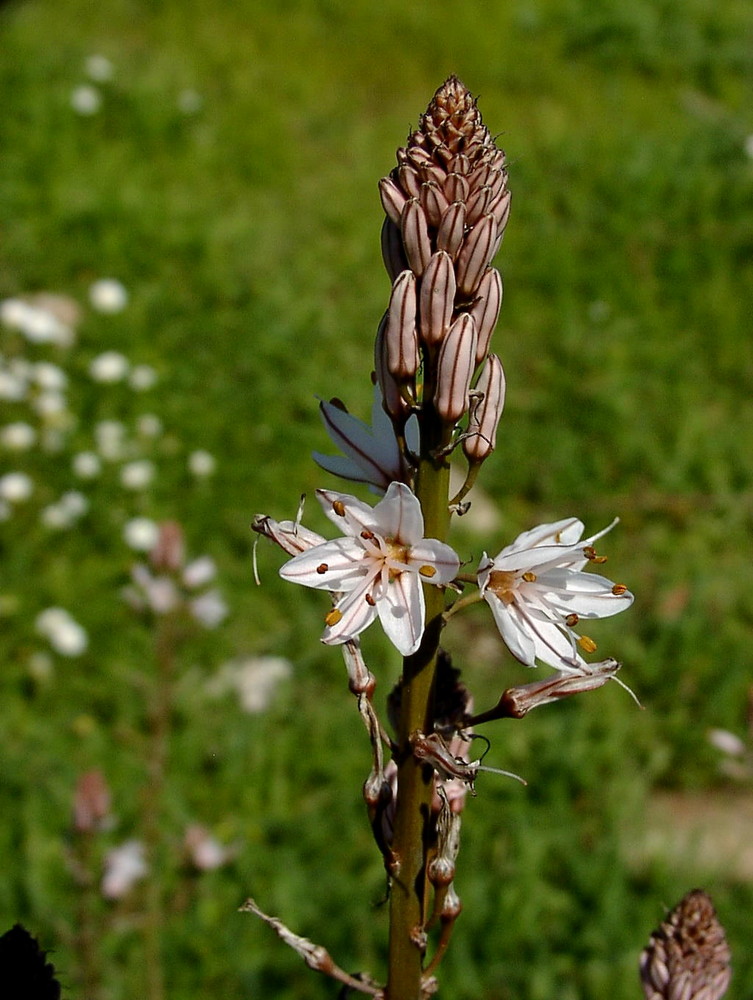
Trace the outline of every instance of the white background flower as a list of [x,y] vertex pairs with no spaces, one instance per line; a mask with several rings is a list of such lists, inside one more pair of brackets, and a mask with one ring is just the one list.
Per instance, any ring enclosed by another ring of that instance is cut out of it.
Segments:
[[387,636],[404,656],[415,652],[420,643],[425,623],[425,609],[422,581],[439,585],[447,584],[457,575],[460,559],[449,546],[435,539],[425,539],[423,517],[419,501],[405,484],[394,482],[389,487],[383,499],[373,508],[349,495],[319,490],[317,495],[328,517],[342,530],[344,537],[318,545],[294,557],[279,572],[284,579],[338,594],[334,607],[326,617],[327,627],[322,638],[325,643],[342,643],[358,635],[378,616]]

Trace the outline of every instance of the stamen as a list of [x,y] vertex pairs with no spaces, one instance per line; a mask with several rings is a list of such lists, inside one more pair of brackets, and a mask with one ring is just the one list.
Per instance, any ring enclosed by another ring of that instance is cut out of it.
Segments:
[[324,620],[326,625],[329,627],[336,625],[343,618],[342,612],[336,608],[332,608],[325,616]]
[[596,651],[597,645],[593,639],[585,635],[578,638],[577,643],[585,652],[592,653]]
[[537,578],[536,574],[530,571],[522,573],[522,579],[526,582],[531,583],[536,582]]
[[583,550],[584,556],[591,562],[598,564],[604,564],[607,560],[607,556],[598,556],[593,546],[586,546]]
[[565,619],[565,623],[568,627],[572,628],[579,623],[579,616],[575,613],[570,613]]
[[317,574],[323,575],[328,572],[329,568],[327,563],[321,563],[316,569]]
[[615,583],[612,588],[613,595],[618,596],[623,596],[627,591],[627,586],[623,584],[619,583]]
[[435,575],[437,571],[435,567],[430,565],[424,565],[419,567],[419,574],[431,578]]
[[375,537],[374,532],[367,529],[363,529],[360,533],[360,537],[366,540],[370,540]]
[[365,596],[365,600],[367,604],[371,607],[376,607],[376,602],[374,598],[371,594],[367,593]]
[[335,500],[332,505],[334,512],[339,516],[345,517],[345,507],[344,503],[340,500]]

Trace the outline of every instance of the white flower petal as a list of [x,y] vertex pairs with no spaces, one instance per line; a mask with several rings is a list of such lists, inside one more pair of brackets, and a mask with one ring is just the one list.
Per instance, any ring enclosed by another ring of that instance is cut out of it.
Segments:
[[423,539],[424,523],[420,503],[408,486],[400,482],[392,482],[388,488],[384,498],[373,508],[381,530],[384,535],[406,545],[414,545]]
[[363,584],[342,597],[336,604],[334,610],[339,613],[339,619],[331,625],[327,626],[322,636],[322,642],[326,644],[338,644],[343,643],[354,638],[369,626],[374,620],[377,614],[377,606],[366,599],[371,586],[371,579],[366,579]]
[[424,631],[425,615],[425,607],[422,586],[417,574],[406,572],[401,574],[388,584],[383,597],[378,603],[379,618],[386,634],[402,655],[410,655],[418,649]]
[[[460,559],[450,546],[435,539],[423,539],[417,543],[411,546],[408,565],[417,569],[426,581],[437,585],[449,583],[456,577],[460,567]],[[426,567],[433,568],[434,572],[421,572]]]
[[357,535],[363,530],[378,530],[378,525],[375,514],[376,509],[350,495],[321,489],[315,492],[327,517],[345,534],[352,535]]
[[295,556],[281,567],[279,573],[283,579],[317,589],[329,590],[334,592],[349,591],[358,586],[368,572],[368,567],[363,558],[363,550],[356,540],[345,537],[326,542]]

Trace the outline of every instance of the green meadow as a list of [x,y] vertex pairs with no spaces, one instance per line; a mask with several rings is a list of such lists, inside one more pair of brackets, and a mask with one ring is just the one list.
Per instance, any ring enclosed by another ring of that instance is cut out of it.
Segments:
[[[452,542],[471,566],[535,524],[578,515],[591,535],[617,516],[621,522],[599,544],[611,575],[636,593],[633,609],[592,629],[601,656],[615,656],[642,709],[617,685],[483,729],[491,744],[485,763],[524,775],[528,785],[483,773],[465,809],[456,887],[464,907],[438,978],[446,1000],[627,1000],[640,996],[637,959],[651,931],[689,889],[710,891],[734,954],[731,998],[753,997],[751,815],[753,807],[753,109],[753,8],[742,0],[514,0],[510,3],[310,0],[7,1],[0,6],[0,478],[15,473],[0,507],[0,934],[20,920],[49,951],[69,1000],[161,1000],[154,983],[160,965],[168,999],[317,1000],[338,995],[253,917],[237,911],[248,895],[298,933],[326,946],[343,969],[385,975],[387,883],[360,797],[371,754],[338,651],[319,643],[326,598],[278,579],[282,555],[262,539],[253,566],[253,514],[294,517],[302,493],[345,486],[313,465],[311,451],[330,452],[316,398],[338,396],[363,419],[370,413],[373,338],[390,292],[378,241],[383,216],[376,187],[437,87],[453,72],[469,86],[509,162],[512,214],[498,258],[506,295],[493,344],[505,367],[508,397],[496,445]],[[212,628],[186,626],[174,643],[162,786],[154,797],[154,699],[160,697],[160,626],[123,598],[139,553],[123,539],[134,519],[180,522],[190,558],[210,555],[227,615]],[[448,628],[448,646],[480,710],[533,675],[508,655],[484,605]],[[100,882],[107,851],[148,838],[151,870],[118,898],[104,898]],[[100,770],[113,796],[106,823],[89,836],[74,830],[72,813],[77,780]],[[229,679],[239,664],[282,656],[290,669],[251,711]],[[19,328],[17,302],[46,305],[50,293],[73,334],[68,345],[31,338]],[[400,672],[397,656],[375,627],[363,639],[381,705]],[[86,636],[85,649],[55,650],[38,616],[48,608],[64,608]],[[216,867],[196,863],[185,830],[199,826],[225,851]],[[116,311],[92,304],[92,284],[116,278],[127,295]],[[709,743],[715,728],[748,742],[733,758]],[[324,534],[327,523],[310,495],[304,523]],[[37,374],[49,362],[65,376],[54,392]],[[86,479],[76,456],[94,454],[100,467]],[[103,422],[117,422],[116,446],[103,445]]]

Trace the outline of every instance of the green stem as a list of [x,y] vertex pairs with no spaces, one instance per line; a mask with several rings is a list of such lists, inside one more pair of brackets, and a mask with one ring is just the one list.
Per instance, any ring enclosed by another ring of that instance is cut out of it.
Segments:
[[[394,867],[390,901],[389,972],[386,993],[387,1000],[420,1000],[425,945],[423,939],[427,915],[426,840],[433,790],[432,770],[420,764],[413,755],[409,740],[413,731],[432,732],[434,720],[433,705],[434,681],[445,602],[444,592],[437,587],[425,586],[426,627],[419,651],[404,659],[398,746],[398,787],[393,844]],[[426,537],[446,540],[449,528],[449,467],[445,460],[435,460],[430,456],[442,446],[446,428],[434,413],[426,413],[422,432],[422,455],[417,476],[416,493],[423,509]]]

